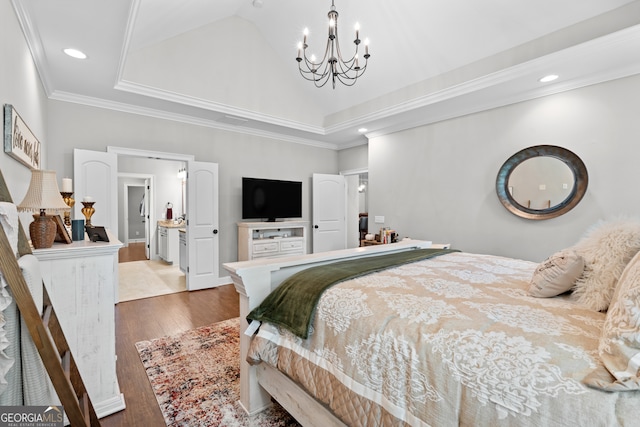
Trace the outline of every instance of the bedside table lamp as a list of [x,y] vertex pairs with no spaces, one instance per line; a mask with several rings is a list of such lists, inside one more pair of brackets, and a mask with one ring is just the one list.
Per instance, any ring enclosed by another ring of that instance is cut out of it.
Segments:
[[46,248],[50,248],[53,244],[56,234],[57,225],[51,218],[46,216],[46,211],[48,210],[57,212],[69,209],[62,197],[58,188],[55,171],[43,170],[32,170],[31,181],[27,192],[23,200],[17,207],[19,211],[40,212],[40,215],[30,224],[29,228],[30,238],[35,249]]

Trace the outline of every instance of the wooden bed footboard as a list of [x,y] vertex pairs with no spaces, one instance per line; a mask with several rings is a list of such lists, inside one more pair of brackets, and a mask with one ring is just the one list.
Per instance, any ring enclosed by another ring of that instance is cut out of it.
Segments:
[[[240,402],[245,411],[251,415],[258,413],[271,405],[271,396],[259,383],[257,373],[257,367],[247,364],[246,357],[249,347],[251,336],[244,333],[249,326],[246,319],[250,311],[257,306],[268,296],[270,292],[282,283],[285,279],[301,270],[341,260],[366,257],[395,252],[427,248],[433,246],[431,241],[405,240],[398,243],[355,248],[307,255],[229,263],[223,265],[229,272],[240,299],[240,319],[241,323],[240,348]],[[281,401],[278,396],[274,396],[284,408],[300,421],[299,405]],[[300,395],[299,389],[290,393],[286,390],[281,390],[282,394],[293,396]]]

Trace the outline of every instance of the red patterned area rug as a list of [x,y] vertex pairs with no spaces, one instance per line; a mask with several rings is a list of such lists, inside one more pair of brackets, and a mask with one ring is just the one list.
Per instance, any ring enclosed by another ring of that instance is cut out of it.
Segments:
[[138,342],[136,346],[164,417],[167,426],[247,426],[251,427],[290,426],[300,425],[275,402],[273,407],[250,418],[239,404],[239,319],[235,318],[222,322],[188,331],[179,335]]

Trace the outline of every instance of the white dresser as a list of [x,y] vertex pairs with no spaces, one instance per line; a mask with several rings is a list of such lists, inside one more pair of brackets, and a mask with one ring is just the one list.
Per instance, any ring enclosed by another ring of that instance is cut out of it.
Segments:
[[118,290],[118,249],[123,245],[116,237],[109,233],[110,242],[75,241],[71,244],[55,243],[52,248],[34,250],[33,254],[39,259],[43,280],[51,299],[71,350],[95,409],[99,418],[126,408],[124,398],[120,391],[116,371],[115,330],[115,306]]

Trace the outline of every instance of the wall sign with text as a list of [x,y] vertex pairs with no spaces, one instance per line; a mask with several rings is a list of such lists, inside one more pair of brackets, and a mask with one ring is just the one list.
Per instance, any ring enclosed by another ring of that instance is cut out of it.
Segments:
[[41,169],[41,155],[42,149],[40,141],[38,140],[15,110],[11,104],[4,104],[4,151],[14,158],[32,169]]

